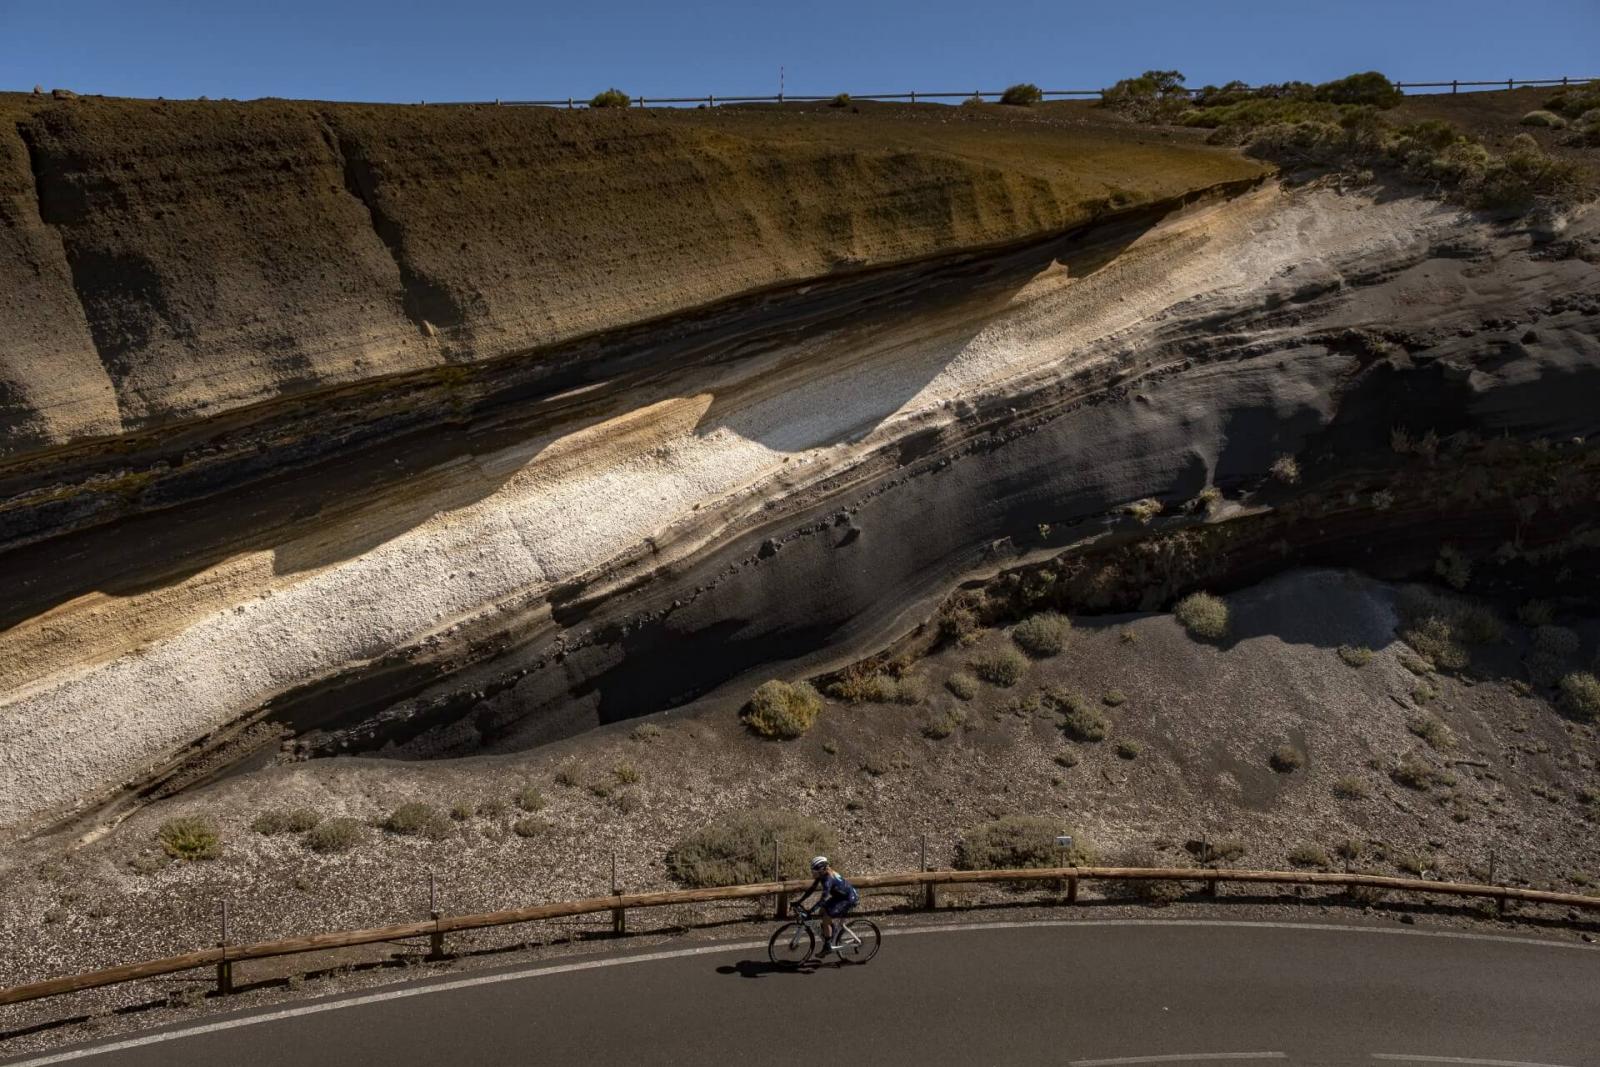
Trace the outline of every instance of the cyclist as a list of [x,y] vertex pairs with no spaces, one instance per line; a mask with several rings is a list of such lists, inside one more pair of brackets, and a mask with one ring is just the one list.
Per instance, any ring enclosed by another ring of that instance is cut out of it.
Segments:
[[843,929],[842,920],[838,925],[838,933],[835,932],[834,920],[843,918],[859,901],[859,892],[832,868],[827,857],[819,855],[813,858],[810,865],[815,881],[795,903],[802,907],[805,900],[820,889],[821,895],[818,905],[823,911],[822,926],[824,944],[819,956],[838,949],[838,939]]

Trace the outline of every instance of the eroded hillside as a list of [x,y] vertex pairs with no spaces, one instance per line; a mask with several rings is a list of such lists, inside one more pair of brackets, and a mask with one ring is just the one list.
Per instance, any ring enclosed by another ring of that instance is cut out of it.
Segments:
[[[917,633],[958,580],[1055,557],[1059,609],[1155,608],[1198,584],[1238,585],[1296,561],[1360,565],[1396,578],[1430,570],[1441,547],[1484,558],[1512,544],[1513,586],[1558,585],[1582,607],[1594,516],[1592,438],[1600,418],[1596,218],[1580,209],[1529,224],[1477,215],[1402,186],[1270,182],[1261,166],[1183,132],[1136,127],[1081,109],[915,108],[605,113],[10,99],[4,146],[8,347],[4,538],[9,594],[0,641],[0,796],[13,834],[111,800],[125,808],[235,769],[362,751],[416,759],[512,751],[691,701],[732,710],[762,677],[823,672]],[[1396,431],[1450,468],[1397,466]],[[1554,458],[1480,456],[1492,438]]]

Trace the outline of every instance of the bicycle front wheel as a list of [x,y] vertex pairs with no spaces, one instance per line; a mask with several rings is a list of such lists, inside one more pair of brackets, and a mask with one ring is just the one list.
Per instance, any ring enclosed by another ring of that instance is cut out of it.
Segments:
[[846,932],[839,940],[838,955],[845,962],[863,964],[871,960],[878,952],[881,940],[880,930],[872,920],[862,918],[850,920]]
[[792,922],[784,925],[774,932],[769,941],[769,957],[775,965],[795,967],[800,965],[810,958],[815,948],[815,936],[808,925]]

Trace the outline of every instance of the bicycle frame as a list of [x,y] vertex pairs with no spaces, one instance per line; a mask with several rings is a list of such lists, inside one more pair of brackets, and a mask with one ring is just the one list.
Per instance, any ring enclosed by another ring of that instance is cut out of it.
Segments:
[[[829,944],[822,936],[820,928],[821,917],[817,915],[815,908],[805,908],[795,904],[791,910],[796,916],[800,927],[810,929],[814,936],[824,945]],[[853,943],[858,946],[862,945],[861,939],[850,927],[848,916],[834,919],[835,929],[835,938],[839,944]]]

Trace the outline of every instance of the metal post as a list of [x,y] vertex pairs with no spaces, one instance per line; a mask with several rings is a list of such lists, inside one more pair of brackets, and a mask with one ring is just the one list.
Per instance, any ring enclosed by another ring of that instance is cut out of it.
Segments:
[[1514,80],[1508,78],[1507,84],[1508,90],[1514,89]]
[[916,101],[916,94],[914,90],[910,92],[910,103],[914,104]]
[[221,915],[219,948],[223,949],[224,959],[218,963],[216,972],[217,992],[222,995],[231,994],[233,989],[231,962],[225,959],[230,940],[228,903],[225,897],[221,902]]
[[[923,908],[929,910],[936,908],[936,897],[934,885],[930,882],[923,885]],[[927,853],[927,834],[922,834],[920,841],[920,871],[928,872]]]
[[708,108],[715,108],[715,101],[714,94],[710,94],[712,95],[708,95]]
[[574,108],[574,102],[573,98],[568,98],[567,102],[567,106],[569,110]]
[[1458,93],[1458,86],[1459,84],[1457,80],[1452,80],[1451,87],[1452,94]]

